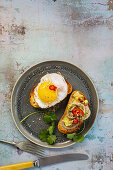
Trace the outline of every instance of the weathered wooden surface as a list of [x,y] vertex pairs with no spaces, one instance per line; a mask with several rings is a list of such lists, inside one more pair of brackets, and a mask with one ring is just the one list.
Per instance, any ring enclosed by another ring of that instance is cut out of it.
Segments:
[[[113,169],[113,10],[113,0],[56,0],[56,3],[52,0],[0,0],[0,139],[5,139],[11,141],[19,141],[25,139],[16,128],[11,117],[10,104],[10,98],[12,89],[19,76],[28,68],[32,65],[43,61],[56,59],[59,60],[63,60],[75,64],[83,69],[92,79],[98,91],[100,102],[100,107],[98,116],[92,128],[83,142],[64,149],[46,149],[47,154],[51,155],[54,154],[72,152],[80,152],[87,153],[90,158],[88,161],[57,164],[41,168],[39,169],[46,170],[67,170],[71,169],[76,170],[99,170],[97,169],[109,170]],[[27,153],[20,152],[11,146],[0,143],[0,165],[22,162],[26,161],[35,160],[37,157]]]

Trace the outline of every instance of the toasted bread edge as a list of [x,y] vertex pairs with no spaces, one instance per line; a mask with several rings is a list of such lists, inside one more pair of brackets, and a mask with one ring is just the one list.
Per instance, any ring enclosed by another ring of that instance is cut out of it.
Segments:
[[36,86],[35,85],[31,91],[29,98],[30,98],[30,102],[33,107],[38,108],[39,106],[35,100],[34,95],[34,90],[37,85]]

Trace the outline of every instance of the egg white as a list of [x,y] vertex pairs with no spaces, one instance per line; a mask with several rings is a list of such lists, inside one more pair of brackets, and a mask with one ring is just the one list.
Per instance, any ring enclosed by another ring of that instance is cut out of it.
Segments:
[[[67,95],[68,91],[68,87],[66,82],[63,76],[59,74],[55,73],[50,73],[52,74],[47,74],[41,78],[40,83],[35,87],[34,92],[34,96],[35,100],[39,106],[39,107],[43,108],[47,108],[53,106],[63,100]],[[48,81],[56,86],[58,90],[58,95],[57,99],[53,102],[51,103],[45,103],[39,99],[38,93],[38,89],[40,85],[44,82],[48,82]]]

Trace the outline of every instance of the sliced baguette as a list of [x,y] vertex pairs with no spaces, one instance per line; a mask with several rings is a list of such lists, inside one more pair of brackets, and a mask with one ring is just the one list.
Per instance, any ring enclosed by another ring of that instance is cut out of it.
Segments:
[[81,120],[77,126],[75,128],[71,129],[65,129],[65,128],[62,124],[62,122],[64,118],[67,114],[68,104],[71,104],[74,98],[75,98],[74,95],[76,92],[78,92],[82,95],[84,96],[85,100],[87,100],[87,99],[83,93],[79,91],[74,91],[73,91],[71,95],[67,105],[65,111],[58,124],[58,129],[61,133],[66,134],[75,132],[80,129],[84,121],[85,120]]
[[[38,84],[37,85],[36,84],[32,90],[31,91],[30,95],[29,99],[30,97],[30,102],[33,107],[38,108],[39,108],[39,106],[37,102],[35,101],[34,94],[34,90]],[[72,87],[70,83],[66,80],[66,81],[68,88],[68,94],[67,95],[71,93],[72,91]],[[66,95],[66,97],[67,97],[67,96]]]

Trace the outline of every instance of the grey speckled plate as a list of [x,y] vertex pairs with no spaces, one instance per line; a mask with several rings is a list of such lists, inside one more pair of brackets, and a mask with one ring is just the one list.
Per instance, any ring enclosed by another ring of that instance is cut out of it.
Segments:
[[[12,111],[12,115],[16,125],[19,130],[26,138],[35,143],[42,146],[50,148],[62,148],[74,144],[74,142],[68,140],[65,135],[62,135],[58,130],[56,125],[55,133],[57,134],[57,139],[56,144],[52,145],[48,145],[47,143],[43,142],[41,142],[38,138],[38,134],[40,130],[48,127],[48,123],[47,125],[43,120],[44,113],[36,113],[31,116],[21,123],[20,122],[24,117],[33,112],[37,111],[37,109],[32,107],[29,100],[29,97],[31,89],[39,82],[41,77],[47,73],[60,72],[65,78],[67,80],[72,84],[73,90],[78,90],[82,92],[86,96],[90,103],[91,115],[85,122],[86,125],[82,135],[86,135],[89,130],[92,126],[96,117],[98,110],[98,98],[96,90],[90,78],[79,68],[74,65],[61,61],[48,61],[36,65],[27,70],[19,79],[16,84],[13,90],[12,97],[12,105],[11,107]],[[56,115],[58,116],[58,120],[60,119],[63,114],[69,98],[69,95],[58,107],[56,111]]]

